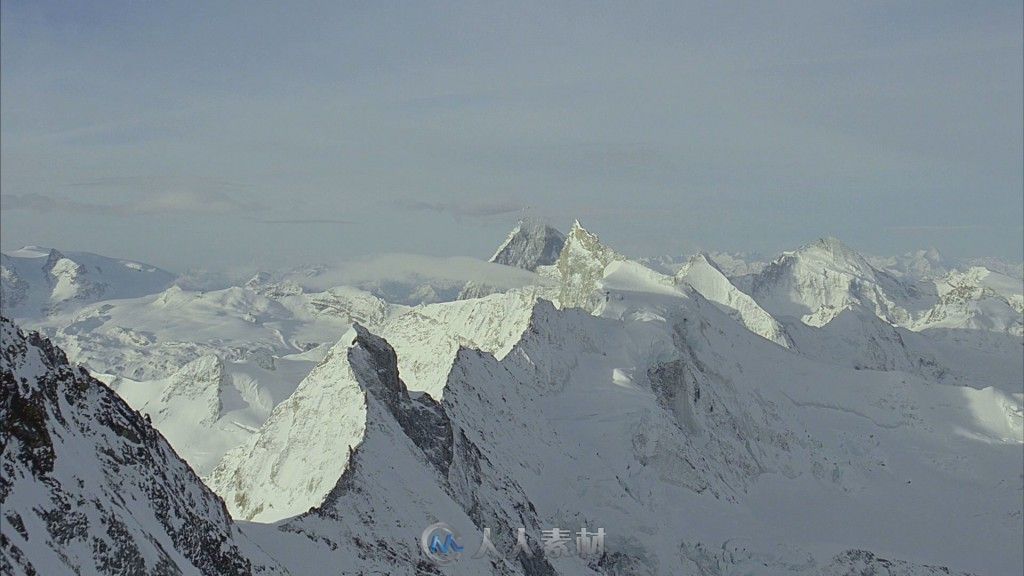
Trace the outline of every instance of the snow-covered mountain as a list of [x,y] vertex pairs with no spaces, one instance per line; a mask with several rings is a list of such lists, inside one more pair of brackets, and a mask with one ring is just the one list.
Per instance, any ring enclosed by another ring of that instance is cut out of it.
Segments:
[[949,272],[951,265],[935,248],[924,250],[919,250],[896,256],[879,257],[875,256],[865,256],[871,265],[892,275],[914,279],[929,279],[941,276]]
[[2,531],[0,569],[4,574],[172,574],[235,575],[285,573],[237,529],[220,499],[209,490],[148,422],[109,389],[83,370],[68,363],[63,352],[35,333],[24,334],[8,319],[0,317],[2,399],[0,413]]
[[200,474],[208,474],[226,451],[244,442],[265,421],[274,407],[287,398],[354,320],[375,327],[406,308],[389,304],[356,288],[340,287],[312,294],[283,284],[266,285],[250,281],[248,286],[207,292],[190,291],[174,286],[158,294],[128,300],[100,302],[68,313],[56,314],[31,325],[46,332],[72,356],[118,392],[134,408],[147,414],[180,453]]
[[34,318],[103,300],[131,298],[162,291],[174,283],[175,275],[150,265],[127,260],[115,259],[84,252],[63,253],[57,250],[31,246],[6,254],[0,254],[0,304],[5,315],[16,318]]
[[641,263],[657,271],[670,275],[674,275],[687,265],[691,259],[699,254],[703,254],[708,258],[714,261],[717,268],[730,278],[752,274],[759,272],[768,264],[767,260],[759,254],[715,251],[702,251],[697,254],[685,255],[666,255],[654,257],[645,257],[638,259]]
[[922,294],[890,275],[876,269],[862,256],[835,238],[824,238],[792,252],[786,252],[752,277],[749,287],[750,293],[758,303],[775,317],[794,317],[811,326],[824,326],[846,309],[862,307],[894,325],[911,321],[911,309],[916,311],[927,306],[929,294]]
[[974,267],[982,267],[994,272],[1013,278],[1020,279],[1024,278],[1024,263],[1015,263],[994,257],[972,258],[947,258],[934,248],[924,250],[918,250],[895,256],[865,256],[873,266],[896,276],[910,277],[916,279],[935,279],[955,270],[964,270]]
[[1024,332],[1022,317],[1024,311],[1024,281],[978,267],[972,267],[964,272],[939,270],[942,275],[930,276],[938,269],[928,268],[918,274],[905,271],[898,276],[872,266],[866,258],[834,238],[825,238],[794,251],[784,253],[758,274],[736,279],[737,285],[745,290],[766,310],[778,319],[795,318],[810,326],[825,326],[846,310],[855,309],[864,310],[891,324],[920,332],[969,330],[996,333],[1019,339]]
[[764,310],[749,296],[738,289],[706,254],[698,254],[690,259],[675,275],[676,281],[690,286],[707,299],[720,305],[753,332],[786,348],[790,345],[783,326]]
[[937,302],[929,311],[913,324],[916,330],[969,330],[1002,333],[1020,337],[1024,332],[1021,316],[1024,312],[1024,281],[991,271],[983,267],[973,267],[963,272],[952,271],[935,280]]
[[[1020,334],[1021,290],[1016,280],[989,269],[932,266],[928,273],[863,257],[834,239],[819,241],[739,276],[713,254],[700,254],[667,267],[626,258],[576,222],[564,236],[548,226],[521,222],[487,265],[534,279],[528,286],[464,285],[459,299],[407,306],[409,295],[324,284],[333,273],[314,269],[315,289],[301,272],[259,274],[241,286],[203,292],[176,287],[136,298],[100,301],[31,320],[151,420],[189,464],[204,476],[259,548],[294,574],[320,573],[328,565],[344,573],[557,574],[937,574],[966,569],[983,574],[1016,573],[1024,566],[1020,499],[1024,411],[1024,343]],[[511,555],[519,526],[539,553],[545,528],[606,528],[606,554],[594,558]],[[449,523],[469,546],[460,561],[442,569],[419,550],[420,530],[438,521]],[[486,527],[502,558],[471,558]]]
[[[781,573],[843,572],[859,565],[870,571],[895,566],[909,574],[941,573],[939,569],[880,559],[875,554],[845,550],[843,540],[955,566],[997,569],[1018,563],[1012,542],[1021,536],[1013,510],[1019,494],[1020,400],[995,391],[933,385],[904,372],[855,370],[808,360],[756,336],[699,295],[646,293],[608,288],[610,299],[599,317],[537,301],[521,338],[502,360],[464,347],[457,353],[440,402],[408,391],[400,376],[400,361],[383,340],[356,326],[247,445],[227,455],[211,481],[239,517],[281,521],[250,532],[272,555],[300,574],[326,564],[391,573],[417,573],[416,533],[435,521],[447,521],[474,542],[489,527],[499,550],[511,550],[516,527],[523,526],[539,542],[541,527],[604,525],[613,555],[592,563],[580,558],[545,558],[542,566],[509,556],[491,567],[468,559],[449,568],[448,573],[673,574],[708,565],[723,575],[756,563],[774,565]],[[1006,532],[994,542],[978,536],[994,521]],[[744,553],[721,555],[713,550],[739,538]],[[948,490],[958,493],[977,481],[980,490],[949,499],[936,496]],[[932,519],[921,524],[912,510],[928,509]],[[1006,487],[993,490],[987,482],[1000,477]],[[838,512],[848,517],[841,526],[830,523]],[[801,497],[820,504],[798,507]],[[967,508],[979,516],[960,520]],[[777,507],[789,503],[789,518]]]

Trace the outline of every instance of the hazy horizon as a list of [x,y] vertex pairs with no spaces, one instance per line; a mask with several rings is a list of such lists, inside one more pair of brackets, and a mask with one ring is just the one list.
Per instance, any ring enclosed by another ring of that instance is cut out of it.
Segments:
[[774,254],[831,234],[867,254],[892,255],[934,247],[946,256],[1024,259],[1024,38],[1021,3],[861,5],[789,4],[786,9],[636,5],[621,7],[577,4],[501,7],[454,3],[437,5],[277,6],[271,4],[163,5],[130,2],[89,5],[3,2],[0,101],[2,247],[5,252],[30,243],[136,259],[174,270],[251,265],[277,267],[394,252],[487,258],[524,211],[565,230],[574,217],[627,256],[682,254],[706,249]]

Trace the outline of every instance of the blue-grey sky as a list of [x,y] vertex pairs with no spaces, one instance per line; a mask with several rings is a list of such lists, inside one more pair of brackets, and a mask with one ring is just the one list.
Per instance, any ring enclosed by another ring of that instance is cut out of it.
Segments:
[[34,243],[135,258],[174,269],[249,264],[273,266],[391,252],[487,257],[524,209],[565,228],[574,216],[620,251],[632,255],[680,253],[701,249],[779,251],[832,233],[864,252],[885,254],[932,246],[952,256],[990,255],[1020,260],[1024,244],[1022,2],[920,2],[686,3],[238,2],[67,2],[3,0],[0,113],[3,249]]

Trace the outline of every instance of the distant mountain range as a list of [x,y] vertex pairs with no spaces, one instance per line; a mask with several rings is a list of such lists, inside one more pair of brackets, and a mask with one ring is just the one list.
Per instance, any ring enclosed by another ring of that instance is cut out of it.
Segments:
[[[489,261],[530,280],[508,289],[486,278],[437,284],[422,275],[411,284],[311,285],[309,270],[260,273],[241,285],[206,291],[186,289],[156,267],[81,253],[28,248],[3,257],[3,316],[3,338],[1,567],[12,573],[307,574],[679,574],[1006,574],[1024,571],[1024,504],[1024,281],[1010,264],[949,263],[932,251],[888,259],[865,257],[831,237],[767,260],[720,253],[639,260],[626,258],[576,221],[565,234],[546,224],[523,221],[514,228]],[[605,528],[604,554],[543,554],[546,528]],[[423,528],[444,521],[459,534],[467,553],[447,567],[435,565],[418,544]],[[473,557],[486,528],[500,556]],[[534,555],[512,555],[520,527]]]

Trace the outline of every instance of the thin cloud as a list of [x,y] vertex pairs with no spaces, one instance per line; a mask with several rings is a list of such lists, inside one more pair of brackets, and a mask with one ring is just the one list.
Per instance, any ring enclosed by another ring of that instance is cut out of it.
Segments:
[[173,213],[196,214],[216,214],[247,213],[262,209],[261,205],[257,203],[238,199],[221,192],[199,192],[188,190],[166,192],[150,195],[122,206],[130,213],[139,214],[158,214]]
[[546,283],[533,272],[511,267],[493,264],[469,257],[439,257],[400,253],[389,253],[347,261],[317,271],[316,275],[310,276],[304,271],[288,278],[308,289],[321,290],[340,285],[364,285],[369,283],[392,282],[420,283],[427,282],[459,287],[467,282],[472,281],[503,289]]
[[25,210],[40,213],[53,213],[64,212],[119,216],[172,214],[222,214],[247,213],[263,209],[259,203],[240,200],[219,192],[174,191],[151,194],[138,199],[117,203],[106,203],[86,202],[37,194],[18,195],[8,194],[2,196],[2,205],[6,210]]
[[259,220],[258,222],[262,224],[285,224],[304,225],[308,224],[312,225],[319,224],[330,224],[343,225],[352,224],[352,221],[341,219],[272,219],[268,220]]
[[40,213],[71,212],[89,214],[110,214],[113,207],[108,205],[81,202],[64,199],[58,199],[39,194],[29,194],[23,195],[5,194],[0,197],[0,205],[6,210],[25,210]]
[[887,227],[887,231],[901,233],[925,233],[946,232],[969,231],[983,228],[983,226],[977,225],[910,225],[908,226],[897,226]]
[[451,214],[456,217],[486,217],[507,214],[523,210],[524,205],[507,201],[485,202],[432,202],[408,199],[397,201],[399,207],[414,211],[426,211]]
[[111,176],[77,181],[68,184],[72,187],[115,188],[144,189],[166,189],[176,187],[186,187],[195,189],[226,188],[238,189],[245,188],[247,184],[224,179],[199,176]]

